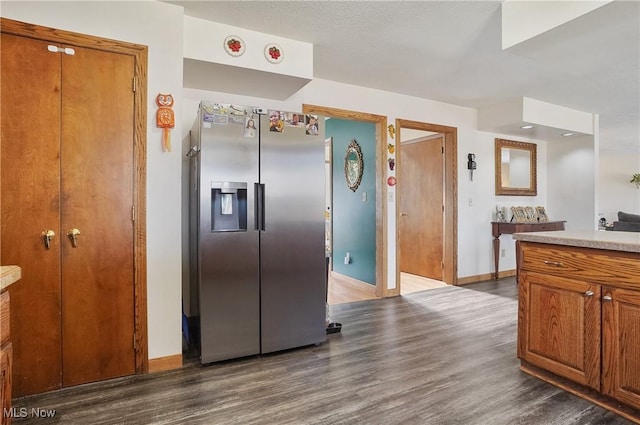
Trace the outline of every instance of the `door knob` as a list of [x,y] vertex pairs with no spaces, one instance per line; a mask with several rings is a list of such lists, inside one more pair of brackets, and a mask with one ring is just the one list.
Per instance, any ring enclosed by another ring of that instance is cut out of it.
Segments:
[[49,249],[51,240],[55,237],[55,232],[52,230],[43,230],[41,234],[41,238],[43,241],[46,249]]
[[72,245],[74,248],[77,247],[77,239],[80,234],[80,233],[79,229],[75,228],[71,228],[67,233],[67,235],[71,241]]

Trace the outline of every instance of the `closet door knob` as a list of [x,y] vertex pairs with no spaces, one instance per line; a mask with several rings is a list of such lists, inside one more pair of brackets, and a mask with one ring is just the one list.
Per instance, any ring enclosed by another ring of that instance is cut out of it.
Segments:
[[55,237],[55,232],[52,230],[46,230],[42,231],[41,236],[40,236],[44,243],[46,249],[50,249],[50,244],[51,240]]
[[77,239],[80,234],[80,231],[76,228],[71,228],[67,233],[67,235],[71,241],[72,245],[74,248],[77,247]]

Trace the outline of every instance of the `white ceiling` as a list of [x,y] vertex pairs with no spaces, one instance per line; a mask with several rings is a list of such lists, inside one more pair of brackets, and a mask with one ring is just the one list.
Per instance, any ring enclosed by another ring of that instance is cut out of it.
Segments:
[[[185,14],[213,21],[314,44],[314,77],[410,95],[470,107],[480,108],[523,96],[587,112],[600,114],[600,149],[640,153],[640,1],[613,1],[576,19],[504,51],[501,47],[501,1],[169,1],[184,7]],[[514,134],[526,134],[514,128]]]

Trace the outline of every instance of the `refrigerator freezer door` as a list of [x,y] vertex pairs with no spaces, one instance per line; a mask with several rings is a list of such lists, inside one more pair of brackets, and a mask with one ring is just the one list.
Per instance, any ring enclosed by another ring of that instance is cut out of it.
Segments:
[[306,135],[304,127],[284,127],[284,132],[270,132],[268,119],[264,115],[261,119],[261,181],[264,185],[264,230],[260,234],[261,254],[261,353],[267,353],[326,341],[325,321],[326,306],[324,229],[325,185],[324,152],[324,124],[323,120],[318,135]]
[[258,137],[243,137],[243,126],[229,123],[223,125],[207,122],[200,116],[202,126],[199,157],[200,182],[198,248],[198,267],[201,350],[201,363],[207,363],[260,353],[259,278],[258,233],[255,229],[253,184],[258,181]]

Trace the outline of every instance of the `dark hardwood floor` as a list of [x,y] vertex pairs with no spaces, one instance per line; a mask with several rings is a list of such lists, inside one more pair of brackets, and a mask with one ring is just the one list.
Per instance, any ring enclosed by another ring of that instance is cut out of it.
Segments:
[[[518,425],[587,424],[630,424],[623,418],[519,371],[516,353],[517,292],[514,277],[459,287],[439,288],[390,299],[381,299],[331,306],[332,319],[343,324],[342,333],[329,335],[327,343],[272,355],[258,356],[201,367],[195,361],[180,370],[118,379],[15,400],[14,407],[28,409],[27,418],[14,418],[14,424],[297,424],[456,424]],[[37,418],[31,415],[31,408],[56,409],[54,418]]]

